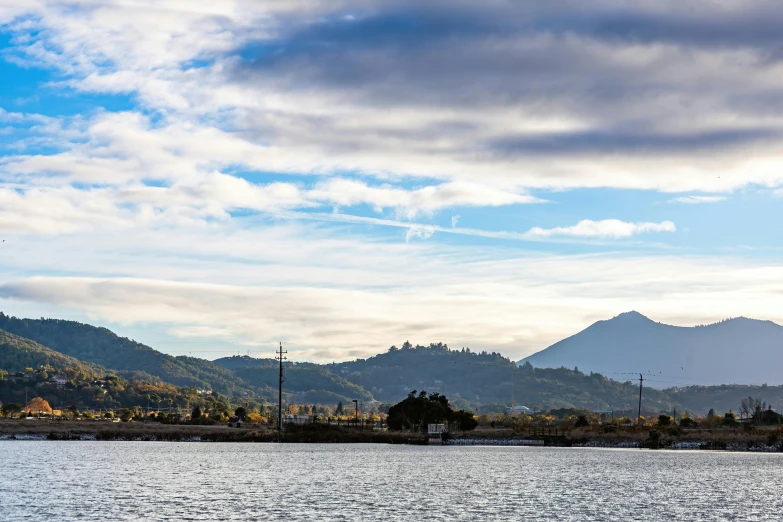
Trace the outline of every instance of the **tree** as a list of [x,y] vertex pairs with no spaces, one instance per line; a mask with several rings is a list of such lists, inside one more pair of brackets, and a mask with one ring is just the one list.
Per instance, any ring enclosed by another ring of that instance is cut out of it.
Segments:
[[767,407],[766,402],[761,400],[760,398],[755,398],[750,396],[741,400],[740,409],[740,415],[744,418],[752,418],[758,423],[763,412]]
[[15,403],[11,403],[5,404],[0,409],[0,411],[4,417],[10,417],[19,414],[22,410],[22,405]]
[[738,422],[736,420],[736,416],[731,410],[725,414],[723,420],[723,424],[728,425],[734,425]]
[[694,420],[688,417],[682,417],[680,421],[680,426],[683,428],[693,428],[697,426],[697,422]]
[[239,419],[244,421],[245,420],[247,416],[247,412],[246,408],[242,407],[239,407],[235,409],[235,414]]
[[462,431],[471,431],[477,427],[478,423],[473,413],[464,410],[460,410],[453,413],[450,418],[449,421],[455,423],[458,429]]
[[47,401],[40,397],[33,398],[25,409],[25,412],[32,415],[51,414],[53,410]]
[[587,427],[589,426],[589,422],[586,416],[584,415],[579,415],[575,423],[575,427]]
[[709,412],[708,410],[707,418],[711,420],[715,418],[715,410],[712,408],[710,408]]
[[461,429],[473,429],[477,423],[473,418],[473,414],[465,411],[455,412],[451,409],[447,398],[437,393],[428,394],[424,390],[417,395],[415,389],[404,400],[390,408],[387,419],[388,427],[393,430],[413,429],[423,431],[427,429],[427,425],[453,421],[461,425]]
[[342,401],[339,401],[337,407],[335,411],[336,414],[339,415],[343,414],[344,410]]
[[191,417],[193,420],[201,418],[202,414],[202,412],[199,405],[196,405],[192,412]]
[[130,421],[133,417],[133,412],[131,409],[125,408],[120,408],[122,409],[118,410],[118,415],[121,421],[126,422]]
[[663,414],[658,417],[658,425],[661,426],[670,426],[672,423],[672,418],[668,415]]

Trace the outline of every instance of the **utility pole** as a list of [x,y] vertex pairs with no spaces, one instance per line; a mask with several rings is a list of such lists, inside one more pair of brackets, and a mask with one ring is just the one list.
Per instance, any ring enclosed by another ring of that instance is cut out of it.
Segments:
[[359,426],[358,425],[358,400],[355,399],[351,402],[354,402],[355,406],[355,427]]
[[288,353],[282,350],[282,341],[280,344],[279,351],[276,358],[278,359],[279,363],[279,399],[278,404],[279,408],[278,415],[278,425],[279,441],[282,441],[282,427],[283,423],[282,402],[282,385],[284,381],[284,374],[283,361],[287,359],[284,355]]
[[637,422],[637,426],[640,425],[641,417],[641,408],[642,396],[643,380],[643,376],[641,373],[639,374],[640,380],[639,403],[638,412]]

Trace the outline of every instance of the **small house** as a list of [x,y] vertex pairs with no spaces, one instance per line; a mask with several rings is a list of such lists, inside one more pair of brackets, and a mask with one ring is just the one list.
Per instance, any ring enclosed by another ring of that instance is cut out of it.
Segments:
[[534,410],[525,406],[521,405],[518,405],[508,408],[509,414],[514,415],[531,415],[539,412],[538,410]]

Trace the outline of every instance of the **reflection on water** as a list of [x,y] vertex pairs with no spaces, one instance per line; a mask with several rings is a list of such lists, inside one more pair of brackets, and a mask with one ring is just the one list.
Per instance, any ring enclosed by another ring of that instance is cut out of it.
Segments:
[[128,442],[38,442],[0,441],[0,520],[97,520],[303,520],[326,519],[349,520],[601,520],[780,520],[783,507],[779,488],[783,480],[783,455],[665,451],[530,448],[520,447],[418,447],[375,445],[290,445]]

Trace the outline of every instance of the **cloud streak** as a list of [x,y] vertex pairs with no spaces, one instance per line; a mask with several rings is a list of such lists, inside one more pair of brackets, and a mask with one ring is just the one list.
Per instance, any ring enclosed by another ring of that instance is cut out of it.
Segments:
[[676,225],[670,221],[655,223],[646,222],[638,223],[625,222],[613,219],[599,221],[583,220],[573,226],[544,229],[537,227],[532,228],[526,235],[533,237],[547,238],[560,236],[590,238],[627,238],[639,234],[654,232],[676,232]]

